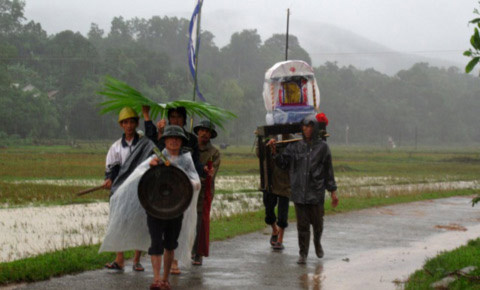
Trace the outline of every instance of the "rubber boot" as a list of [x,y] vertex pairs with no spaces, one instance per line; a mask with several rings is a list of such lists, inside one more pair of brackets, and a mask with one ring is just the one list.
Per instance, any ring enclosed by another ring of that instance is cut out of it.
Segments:
[[318,258],[322,258],[324,256],[324,252],[321,243],[321,238],[323,230],[323,229],[319,231],[314,231],[314,243],[316,254],[316,255]]
[[305,264],[306,263],[306,259],[308,255],[310,238],[310,232],[308,231],[304,231],[306,232],[298,232],[298,240],[300,251],[299,250],[300,257],[299,261],[297,263],[301,264]]

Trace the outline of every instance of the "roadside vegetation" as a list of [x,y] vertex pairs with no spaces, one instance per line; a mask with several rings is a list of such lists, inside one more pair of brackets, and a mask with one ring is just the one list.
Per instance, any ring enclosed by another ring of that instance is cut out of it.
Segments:
[[[480,289],[480,238],[478,239],[469,241],[467,245],[458,248],[452,251],[444,252],[433,258],[427,260],[422,269],[418,270],[410,276],[405,286],[406,290],[415,289],[432,289],[431,284],[441,280],[446,277],[451,277],[456,278],[454,282],[450,283],[447,287],[442,289],[460,290],[469,289]],[[458,271],[471,266],[477,267],[476,269],[466,275]]]

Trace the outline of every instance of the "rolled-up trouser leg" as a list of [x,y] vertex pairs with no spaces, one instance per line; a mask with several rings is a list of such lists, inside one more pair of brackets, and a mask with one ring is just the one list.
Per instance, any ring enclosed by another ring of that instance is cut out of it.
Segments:
[[277,196],[269,192],[265,191],[263,191],[263,201],[265,208],[265,223],[269,225],[271,225],[275,223],[276,222],[275,207],[277,203]]
[[289,198],[287,197],[281,196],[277,196],[278,200],[278,218],[277,225],[281,228],[285,229],[288,225],[288,218],[289,202]]
[[306,209],[306,205],[295,204],[295,209],[297,221],[298,242],[299,246],[299,252],[300,256],[306,257],[308,256],[310,237],[310,224],[307,210]]
[[310,210],[311,215],[311,219],[313,228],[313,237],[316,254],[318,258],[322,258],[324,254],[323,249],[321,245],[321,238],[323,231],[324,204],[320,204],[318,205],[312,205],[311,212]]

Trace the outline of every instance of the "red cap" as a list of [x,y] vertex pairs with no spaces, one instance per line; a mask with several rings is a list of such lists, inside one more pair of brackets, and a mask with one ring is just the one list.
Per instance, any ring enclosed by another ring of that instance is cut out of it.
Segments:
[[328,120],[328,119],[324,113],[323,112],[318,114],[317,113],[316,118],[319,123],[325,123],[325,126],[327,126],[329,121]]

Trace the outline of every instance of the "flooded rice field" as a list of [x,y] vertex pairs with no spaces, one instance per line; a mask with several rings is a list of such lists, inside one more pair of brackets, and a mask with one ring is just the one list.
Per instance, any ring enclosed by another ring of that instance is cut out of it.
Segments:
[[[40,207],[7,208],[0,209],[0,261],[5,262],[28,257],[73,246],[95,244],[102,241],[108,221],[109,206],[107,202],[98,202],[89,204]],[[387,197],[402,194],[409,194],[420,192],[459,189],[476,189],[480,188],[478,181],[441,181],[429,182],[425,180],[418,183],[409,183],[408,179],[393,177],[342,177],[338,178],[339,196],[382,196]],[[215,219],[245,212],[255,211],[263,208],[261,192],[257,191],[259,187],[259,176],[252,175],[250,176],[218,176],[216,183],[216,193],[213,202],[211,216]],[[48,179],[13,181],[14,183],[27,184],[46,184],[62,186],[86,186],[91,187],[101,184],[102,180],[96,179],[61,179],[56,180]]]

